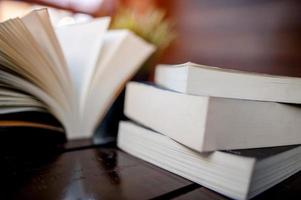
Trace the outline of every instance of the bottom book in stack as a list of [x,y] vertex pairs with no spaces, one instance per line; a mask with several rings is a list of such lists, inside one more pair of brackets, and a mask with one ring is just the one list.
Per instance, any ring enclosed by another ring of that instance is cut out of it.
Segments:
[[126,152],[178,175],[200,184],[213,190],[232,198],[239,199],[248,199],[253,197],[301,170],[301,145],[256,149],[252,149],[229,151],[217,151],[209,153],[200,153],[192,150],[163,135],[138,125],[131,122],[120,122],[118,137],[118,147]]

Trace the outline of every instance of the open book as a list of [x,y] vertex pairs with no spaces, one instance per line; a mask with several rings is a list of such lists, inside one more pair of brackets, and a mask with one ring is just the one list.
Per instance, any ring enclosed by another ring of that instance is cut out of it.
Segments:
[[[62,125],[69,138],[86,137],[90,136],[128,79],[135,73],[138,67],[148,58],[155,48],[127,30],[108,31],[109,18],[103,18],[92,20],[91,22],[71,25],[54,29],[46,9],[40,9],[32,12],[21,18],[10,19],[0,24],[0,115],[30,111],[51,113]],[[50,127],[37,123],[20,121],[3,120],[1,126],[23,126]]]

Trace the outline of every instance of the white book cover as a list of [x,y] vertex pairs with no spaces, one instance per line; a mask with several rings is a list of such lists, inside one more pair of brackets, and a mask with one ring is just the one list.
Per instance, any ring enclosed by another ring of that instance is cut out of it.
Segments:
[[269,101],[301,104],[301,78],[294,77],[280,76],[247,72],[236,70],[217,68],[188,62],[188,63],[177,65],[158,65],[155,72],[155,83],[163,87],[183,93],[195,95],[201,95],[218,97],[231,98],[265,101]]
[[126,87],[125,104],[124,112],[127,117],[145,126],[161,133],[197,151],[211,151],[216,150],[239,149],[279,146],[301,144],[301,106],[294,104],[287,104],[272,102],[246,100],[204,96],[188,95],[156,87],[157,86],[134,82],[129,82]]

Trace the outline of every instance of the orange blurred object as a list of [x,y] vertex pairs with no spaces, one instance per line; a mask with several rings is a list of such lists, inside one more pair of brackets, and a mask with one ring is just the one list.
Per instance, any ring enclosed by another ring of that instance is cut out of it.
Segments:
[[0,0],[0,22],[6,20],[10,18],[14,18],[15,17],[24,15],[27,12],[32,8],[32,5],[28,3],[22,2],[10,1],[6,1],[2,0],[1,2]]

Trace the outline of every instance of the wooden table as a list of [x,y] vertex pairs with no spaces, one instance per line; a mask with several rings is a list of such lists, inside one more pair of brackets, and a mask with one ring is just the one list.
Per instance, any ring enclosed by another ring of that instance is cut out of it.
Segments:
[[[29,199],[33,200],[62,199],[66,200],[81,199],[170,199],[175,199],[179,200],[186,199],[227,199],[227,198],[197,184],[161,169],[155,166],[131,156],[111,146],[106,147],[102,146],[92,145],[89,140],[69,141],[62,152],[50,155],[39,156],[39,158],[30,155],[21,157],[17,156],[9,155],[1,157],[1,199]],[[301,195],[301,173],[299,173],[255,198],[256,199],[300,199]]]
[[[176,24],[177,39],[164,56],[161,62],[166,63],[180,63],[190,61],[214,66],[258,72],[295,76],[301,77],[301,36],[301,15],[300,8],[301,2],[296,0],[285,1],[267,0],[255,1],[195,0],[151,0],[161,6]],[[5,155],[0,157],[0,169],[2,186],[0,190],[0,199],[36,199],[40,200],[55,199],[150,199],[227,199],[227,198],[201,186],[131,156],[113,147],[92,146],[89,140],[80,140],[67,143],[63,152],[52,155],[29,156],[21,156]],[[301,172],[255,198],[256,199],[301,199]],[[135,1],[141,3],[141,0],[127,0],[128,2]]]

